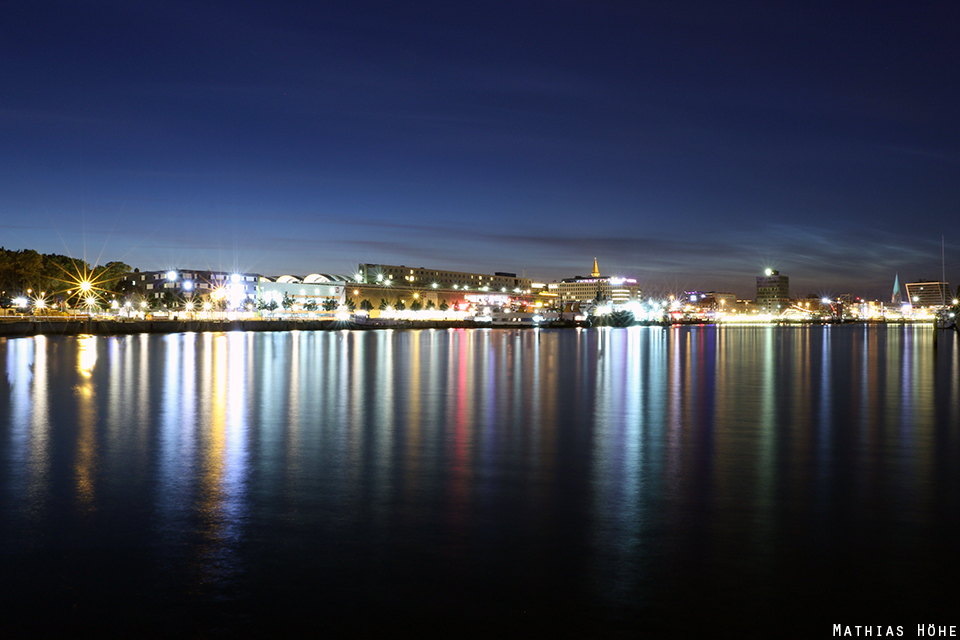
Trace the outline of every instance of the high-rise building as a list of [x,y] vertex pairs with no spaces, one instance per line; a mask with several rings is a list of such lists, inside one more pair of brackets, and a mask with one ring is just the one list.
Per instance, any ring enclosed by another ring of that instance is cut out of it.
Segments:
[[790,303],[789,290],[789,276],[780,275],[778,270],[767,269],[764,275],[756,277],[757,295],[757,305],[761,313],[778,315],[788,308]]

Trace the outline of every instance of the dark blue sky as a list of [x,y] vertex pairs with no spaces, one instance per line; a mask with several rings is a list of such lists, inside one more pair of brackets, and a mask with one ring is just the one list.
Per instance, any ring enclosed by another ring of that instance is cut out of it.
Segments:
[[636,276],[646,291],[693,288],[755,294],[755,276],[768,266],[790,276],[793,295],[845,293],[888,298],[897,271],[902,281],[941,277],[941,235],[945,236],[947,277],[955,286],[960,280],[960,129],[960,11],[955,3],[722,3],[550,2],[408,3],[28,2],[8,12],[0,29],[0,224],[3,246],[126,262],[142,268],[234,268],[268,274],[353,271],[358,262],[381,262],[485,272],[515,271],[543,281],[587,273],[595,255],[605,272]]

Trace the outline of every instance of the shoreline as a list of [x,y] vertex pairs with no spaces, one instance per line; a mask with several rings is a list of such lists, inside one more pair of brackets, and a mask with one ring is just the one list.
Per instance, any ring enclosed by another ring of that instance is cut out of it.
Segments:
[[[368,320],[364,322],[341,321],[333,319],[307,320],[303,319],[167,320],[100,320],[92,319],[32,318],[0,322],[0,338],[45,335],[99,335],[162,334],[199,332],[260,331],[258,332],[411,329],[488,328],[497,329],[529,329],[535,327],[528,325],[497,325],[469,320],[446,321],[416,320],[403,321],[385,320]],[[852,321],[843,323],[803,322],[786,322],[768,323],[772,326],[801,326],[829,324],[933,324],[899,321],[893,322]],[[736,326],[737,324],[696,321],[672,322],[662,323],[637,323],[633,326],[715,325]],[[590,322],[554,321],[539,326],[551,329],[576,328],[591,328]]]

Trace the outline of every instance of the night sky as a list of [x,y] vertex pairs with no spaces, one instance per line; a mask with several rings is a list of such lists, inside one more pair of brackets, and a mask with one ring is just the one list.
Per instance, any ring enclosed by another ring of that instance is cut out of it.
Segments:
[[183,268],[238,270],[267,274],[352,273],[360,261],[482,272],[524,272],[539,282],[588,273],[596,256],[604,273],[637,277],[645,293],[696,288],[755,295],[755,278],[768,266],[790,276],[792,295],[847,293],[889,299],[896,273],[901,282],[941,277],[941,235],[945,238],[947,279],[960,284],[960,5],[954,2],[694,3],[591,2],[147,2],[23,2],[5,7],[0,34],[0,245],[84,257],[90,262],[120,260],[142,269]]

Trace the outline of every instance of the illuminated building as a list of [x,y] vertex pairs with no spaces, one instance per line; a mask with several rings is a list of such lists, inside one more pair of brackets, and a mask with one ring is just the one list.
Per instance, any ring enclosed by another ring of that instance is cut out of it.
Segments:
[[905,286],[909,303],[915,308],[932,307],[939,307],[950,303],[952,299],[948,282],[919,280],[918,282],[912,283],[905,283]]
[[260,277],[258,291],[258,302],[268,305],[275,302],[279,309],[283,307],[285,299],[293,301],[294,309],[286,310],[305,310],[311,303],[321,308],[324,302],[332,301],[338,305],[345,303],[347,286],[347,276],[332,274],[311,274],[304,277],[286,275],[275,278]]
[[532,279],[517,277],[517,273],[496,272],[492,275],[434,269],[430,269],[423,267],[415,268],[402,265],[390,265],[361,263],[352,281],[361,284],[404,286],[423,289],[430,288],[438,289],[473,290],[519,294],[529,294],[532,284]]
[[734,312],[737,302],[736,295],[732,293],[725,293],[713,291],[704,293],[700,291],[685,291],[683,296],[687,304],[702,311],[725,311]]
[[777,270],[767,269],[764,275],[756,277],[757,295],[757,305],[761,313],[778,315],[790,306],[789,285],[789,276],[780,275]]
[[124,294],[138,294],[144,298],[160,300],[167,294],[180,298],[209,295],[221,290],[232,300],[256,299],[257,286],[260,276],[256,274],[213,271],[171,269],[162,271],[135,271],[127,274],[123,277],[121,289]]
[[641,296],[641,291],[635,279],[600,275],[596,257],[590,277],[578,276],[547,284],[547,288],[549,292],[556,295],[561,302],[575,301],[584,302],[590,301],[607,302],[618,304],[639,300]]

